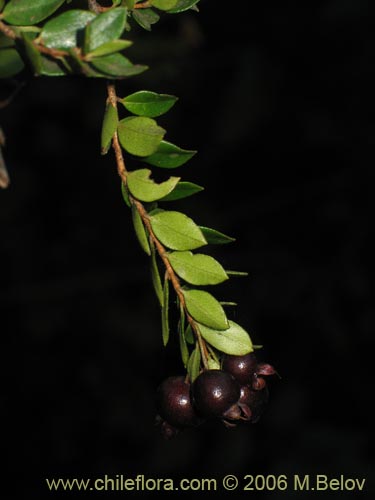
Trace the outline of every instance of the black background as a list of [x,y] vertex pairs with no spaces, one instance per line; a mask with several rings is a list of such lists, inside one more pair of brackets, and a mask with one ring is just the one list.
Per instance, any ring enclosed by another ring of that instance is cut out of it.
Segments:
[[[105,98],[105,82],[79,79],[31,79],[11,106],[2,111],[1,124],[7,136],[6,158],[13,184],[0,194],[1,324],[3,380],[3,410],[8,418],[3,428],[4,454],[15,480],[3,474],[16,498],[52,498],[43,481],[47,477],[95,477],[144,474],[150,477],[222,477],[227,474],[287,474],[291,484],[293,474],[322,474],[367,479],[366,499],[374,489],[372,474],[374,466],[372,426],[374,323],[369,249],[373,227],[374,69],[375,36],[369,2],[358,0],[287,2],[215,2],[201,1],[201,12],[166,17],[150,33],[134,30],[138,42],[127,52],[133,60],[151,65],[149,72],[118,84],[120,96],[142,88],[175,94],[181,98],[173,110],[158,121],[168,129],[167,140],[200,152],[178,175],[204,186],[205,192],[169,206],[185,212],[198,222],[236,237],[236,243],[211,250],[226,268],[249,271],[249,278],[234,278],[214,291],[221,299],[238,301],[238,307],[227,314],[250,331],[254,342],[264,346],[258,357],[275,365],[282,377],[271,382],[267,412],[257,424],[228,431],[218,422],[181,433],[174,441],[163,441],[154,425],[154,395],[157,385],[168,375],[182,373],[174,341],[166,351],[162,348],[158,305],[151,289],[147,260],[133,234],[129,212],[122,200],[113,155],[100,156],[99,137]],[[272,495],[277,498],[315,497],[290,490]],[[238,491],[231,496],[265,498],[266,493]],[[335,493],[315,493],[321,499],[331,498]]]

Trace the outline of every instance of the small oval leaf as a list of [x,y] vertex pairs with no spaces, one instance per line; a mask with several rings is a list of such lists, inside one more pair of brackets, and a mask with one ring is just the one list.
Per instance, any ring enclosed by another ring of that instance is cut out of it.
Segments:
[[196,5],[200,0],[177,0],[177,2],[176,6],[169,10],[168,9],[168,14],[173,14],[183,12],[190,9]]
[[165,94],[159,94],[149,91],[139,91],[126,97],[120,101],[128,111],[136,115],[151,117],[157,117],[167,112],[176,102],[178,98],[174,96]]
[[248,333],[239,325],[233,321],[229,321],[229,328],[225,330],[219,330],[210,328],[203,324],[198,325],[199,330],[203,338],[212,346],[220,351],[230,355],[236,355],[241,356],[252,352],[254,349],[253,345]]
[[229,326],[229,324],[224,310],[220,303],[209,293],[205,291],[192,289],[193,290],[182,290],[185,298],[186,307],[190,315],[198,322],[211,328],[219,330],[226,330]]
[[141,217],[138,211],[134,205],[132,205],[132,217],[134,228],[136,235],[141,247],[147,255],[151,255],[150,244],[149,246],[148,236]]
[[123,40],[118,39],[105,43],[89,53],[86,57],[86,60],[90,60],[96,57],[100,57],[112,54],[123,50],[131,46],[133,42],[129,40]]
[[176,168],[184,164],[192,158],[197,152],[193,150],[186,150],[182,149],[175,145],[171,143],[166,141],[162,141],[159,146],[156,152],[144,159],[146,163],[162,168]]
[[106,107],[103,120],[101,134],[101,154],[106,154],[111,146],[112,139],[117,129],[118,123],[119,121],[117,109],[109,103]]
[[10,0],[7,4],[3,12],[4,19],[9,23],[15,25],[23,25],[27,26],[36,24],[48,17],[54,12],[63,4],[65,0]]
[[226,270],[226,271],[229,276],[246,277],[247,277],[249,273],[244,271],[238,271],[230,270]]
[[158,264],[157,266],[156,254],[155,249],[153,245],[151,245],[151,272],[152,282],[154,289],[156,295],[159,301],[161,307],[163,307],[163,288],[159,271]]
[[209,227],[200,226],[200,228],[206,239],[208,244],[225,244],[230,243],[235,241],[235,238],[233,238],[222,233],[214,229],[208,228]]
[[207,361],[209,371],[210,370],[219,370],[220,368],[220,363],[216,360],[213,358],[209,357]]
[[180,181],[176,186],[173,191],[162,199],[162,201],[173,201],[185,198],[193,195],[203,190],[203,187],[193,183],[184,181]]
[[150,0],[150,3],[155,7],[161,10],[166,11],[167,11],[175,7],[176,7],[177,1],[178,0]]
[[165,130],[157,125],[156,121],[150,118],[144,117],[127,117],[119,122],[119,126],[118,130],[120,142],[124,149],[130,153],[141,157],[150,155],[157,149],[165,133]]
[[151,179],[150,180],[151,170],[147,169],[141,169],[130,172],[128,175],[127,180],[128,189],[133,196],[138,199],[145,202],[150,202],[158,200],[164,197],[174,189],[180,178],[178,177],[171,177],[166,181],[158,184]]
[[127,8],[118,7],[118,8],[108,10],[108,11],[98,15],[87,27],[85,31],[85,53],[88,53],[96,49],[106,43],[114,40],[120,38],[125,28],[127,13]]
[[132,206],[129,197],[129,192],[127,187],[122,181],[121,183],[121,188],[122,194],[124,201],[129,208]]
[[187,364],[187,370],[191,383],[193,383],[198,376],[200,372],[201,358],[201,354],[198,343],[196,343],[196,345],[194,349],[191,354]]
[[8,78],[12,77],[16,75],[24,69],[24,64],[21,58],[16,49],[12,48],[5,48],[0,50],[0,78]]
[[220,263],[210,256],[203,254],[194,254],[188,250],[183,252],[173,252],[168,255],[168,258],[174,270],[182,279],[191,284],[203,286],[206,285],[214,285],[222,282],[228,279],[228,276]]
[[192,329],[190,324],[188,324],[185,330],[184,336],[185,335],[186,342],[190,344],[194,344],[195,340],[195,337]]
[[174,211],[165,211],[159,212],[150,216],[151,225],[156,237],[167,247],[173,250],[192,250],[206,244],[206,241],[201,231],[191,218],[182,213]]
[[163,344],[165,347],[168,343],[170,334],[169,321],[169,281],[166,277],[164,281],[163,292],[163,296],[162,319],[162,332]]
[[42,54],[38,50],[36,46],[33,42],[33,34],[27,33],[22,33],[22,37],[27,58],[27,60],[32,69],[33,69],[34,75],[39,76],[42,72]]
[[186,368],[189,358],[189,351],[185,335],[185,313],[184,309],[181,305],[180,307],[180,311],[179,330],[179,341],[181,357],[184,365]]
[[106,77],[110,76],[115,79],[120,79],[125,78],[139,74],[143,72],[148,69],[147,66],[135,64],[131,63],[131,61],[119,53],[115,53],[106,56],[95,58],[91,61],[91,65],[98,70],[103,73]]
[[67,50],[71,48],[78,47],[80,42],[79,38],[88,23],[96,17],[94,13],[84,10],[74,9],[63,13],[47,22],[44,26],[41,33],[41,37],[43,44],[50,48],[53,48],[61,50]]
[[158,22],[160,18],[160,16],[153,10],[149,8],[145,9],[139,9],[132,11],[132,15],[135,21],[143,28],[148,31],[152,31],[151,30],[152,25]]

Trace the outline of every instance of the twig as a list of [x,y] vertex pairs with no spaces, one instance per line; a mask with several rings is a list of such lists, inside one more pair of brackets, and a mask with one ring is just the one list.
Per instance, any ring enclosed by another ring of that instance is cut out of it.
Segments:
[[[64,57],[69,55],[69,53],[65,51],[55,49],[47,47],[42,44],[32,41],[33,44],[40,53],[48,55],[54,58],[59,58]],[[21,37],[12,29],[7,25],[0,20],[0,30],[4,35],[13,40],[21,39]]]
[[112,7],[104,7],[99,4],[96,0],[88,0],[88,6],[89,10],[97,14],[105,12],[111,8]]
[[145,2],[135,4],[134,7],[134,9],[143,9],[150,8],[152,6],[150,2],[149,1],[145,1]]

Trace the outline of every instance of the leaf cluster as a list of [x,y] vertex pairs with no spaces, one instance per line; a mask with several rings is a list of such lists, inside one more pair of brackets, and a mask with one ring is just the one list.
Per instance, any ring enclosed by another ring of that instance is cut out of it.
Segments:
[[[80,74],[87,77],[121,79],[139,74],[146,70],[147,66],[134,63],[122,53],[132,45],[132,41],[124,37],[124,33],[129,34],[134,23],[148,30],[159,20],[162,12],[175,14],[195,7],[199,0],[149,0],[145,2],[130,0],[112,0],[112,7],[102,7],[95,1],[88,1],[88,6],[97,6],[86,9],[69,8],[70,0],[0,0],[0,78],[9,78],[29,69],[34,75],[61,76],[72,74]],[[68,6],[63,12],[64,3]]]

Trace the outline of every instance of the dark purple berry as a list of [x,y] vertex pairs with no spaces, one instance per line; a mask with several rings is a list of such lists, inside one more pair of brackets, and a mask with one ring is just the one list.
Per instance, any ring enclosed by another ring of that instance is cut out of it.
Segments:
[[157,398],[156,402],[159,415],[169,424],[174,427],[181,428],[195,425],[198,420],[191,402],[190,391],[190,384],[186,382],[184,376],[176,376],[165,379],[159,386],[157,392]]
[[233,375],[240,384],[246,384],[250,382],[251,378],[255,372],[257,367],[257,361],[256,357],[254,353],[250,353],[242,356],[229,355],[225,355],[223,359],[222,368],[225,371]]
[[194,382],[192,388],[194,404],[199,414],[205,417],[220,417],[233,405],[237,402],[240,396],[240,386],[234,377],[230,374],[221,370],[208,370],[201,373]]

